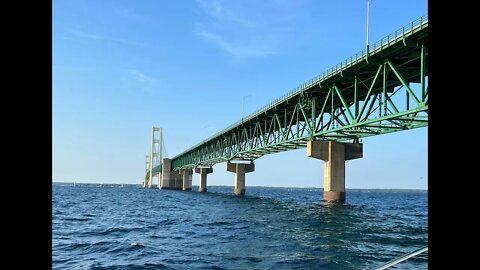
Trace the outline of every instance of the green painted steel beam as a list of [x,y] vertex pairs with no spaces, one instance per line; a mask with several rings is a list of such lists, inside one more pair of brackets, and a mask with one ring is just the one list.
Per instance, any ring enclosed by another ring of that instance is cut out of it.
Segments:
[[[293,90],[250,115],[176,156],[172,160],[172,167],[175,171],[181,168],[192,168],[199,165],[211,165],[237,158],[254,160],[264,155],[305,147],[307,141],[312,139],[344,141],[428,126],[428,72],[426,68],[428,59],[428,18],[424,16],[372,45],[367,58],[366,52],[362,51]],[[410,84],[419,84],[421,94],[418,99]],[[405,98],[395,99],[392,96],[404,94]],[[154,172],[160,171],[156,166]],[[417,102],[411,103],[410,98]]]

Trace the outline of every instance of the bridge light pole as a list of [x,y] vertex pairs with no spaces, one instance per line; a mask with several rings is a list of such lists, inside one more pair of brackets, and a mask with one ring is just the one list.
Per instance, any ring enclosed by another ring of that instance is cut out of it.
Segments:
[[366,50],[368,54],[369,51],[369,26],[370,10],[370,0],[367,0],[367,22],[366,39]]

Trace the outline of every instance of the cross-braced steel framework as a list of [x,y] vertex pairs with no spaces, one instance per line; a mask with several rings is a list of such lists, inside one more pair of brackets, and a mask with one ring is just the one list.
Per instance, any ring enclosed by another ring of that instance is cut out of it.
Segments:
[[[423,16],[374,44],[369,50],[364,50],[304,84],[252,114],[173,158],[172,170],[189,169],[198,166],[208,166],[234,159],[253,160],[267,154],[303,148],[308,140],[345,141],[350,140],[357,141],[364,137],[428,126],[428,16]],[[156,167],[153,172],[158,171],[160,167]]]

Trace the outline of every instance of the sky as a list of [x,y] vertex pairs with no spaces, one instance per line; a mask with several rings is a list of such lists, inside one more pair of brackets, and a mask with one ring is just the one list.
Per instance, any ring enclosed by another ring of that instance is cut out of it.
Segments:
[[[149,153],[152,126],[162,127],[166,152],[171,158],[258,109],[294,88],[363,49],[366,42],[366,0],[319,1],[313,0],[229,0],[171,0],[52,0],[52,109],[53,133],[52,140],[53,182],[125,183],[140,184],[143,178],[145,157]],[[422,128],[363,138],[363,158],[346,162],[346,188],[388,188],[427,189],[428,174],[427,169],[428,129]],[[306,148],[264,156],[256,160],[255,172],[246,174],[246,186],[309,187],[323,188],[323,161],[306,157]],[[373,0],[371,4],[370,25],[370,44],[427,13],[427,0]],[[208,175],[208,185],[234,185],[234,174],[226,171],[224,162],[213,166],[214,173]],[[198,185],[199,175],[194,173],[192,185]]]

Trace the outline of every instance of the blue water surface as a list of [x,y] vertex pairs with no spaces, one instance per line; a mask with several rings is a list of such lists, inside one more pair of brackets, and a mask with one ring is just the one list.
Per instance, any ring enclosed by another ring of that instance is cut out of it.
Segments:
[[[415,191],[347,190],[347,203],[336,205],[322,202],[322,189],[303,188],[247,187],[245,196],[233,196],[233,187],[209,186],[207,193],[200,193],[195,190],[187,192],[172,190],[144,189],[139,186],[53,184],[52,248],[53,269],[373,269],[397,257],[427,245],[427,191]],[[427,252],[399,264],[394,269],[427,269]]]

